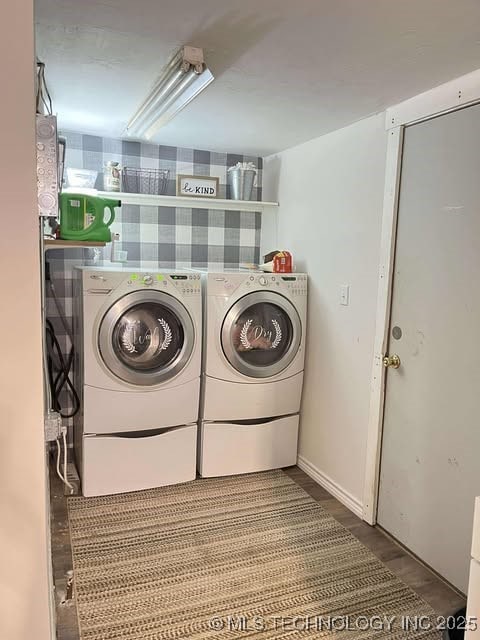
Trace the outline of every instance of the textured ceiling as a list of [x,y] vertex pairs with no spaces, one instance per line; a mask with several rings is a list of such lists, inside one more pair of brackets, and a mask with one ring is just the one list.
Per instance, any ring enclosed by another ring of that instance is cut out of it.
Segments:
[[217,79],[202,94],[155,136],[156,143],[267,155],[341,127],[434,86],[480,67],[480,1],[471,0],[245,0],[240,2],[216,0],[36,0],[37,53],[47,66],[47,78],[62,128],[122,138],[127,121],[148,92],[171,53],[183,43],[204,48],[208,65]]

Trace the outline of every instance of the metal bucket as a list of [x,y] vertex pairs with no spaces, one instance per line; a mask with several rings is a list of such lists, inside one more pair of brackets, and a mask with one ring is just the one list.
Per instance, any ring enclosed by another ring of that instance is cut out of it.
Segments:
[[231,199],[236,200],[250,200],[251,198],[253,188],[256,174],[256,170],[250,169],[236,168],[228,171],[228,179],[231,189]]

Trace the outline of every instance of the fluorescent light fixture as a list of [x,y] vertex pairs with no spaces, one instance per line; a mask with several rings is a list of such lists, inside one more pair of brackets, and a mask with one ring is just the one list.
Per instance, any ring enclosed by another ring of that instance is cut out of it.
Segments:
[[167,123],[186,106],[204,89],[213,81],[214,77],[204,62],[203,49],[188,46],[184,46],[177,52],[166,66],[151,92],[128,123],[126,132],[130,136],[140,138],[151,139],[161,127]]

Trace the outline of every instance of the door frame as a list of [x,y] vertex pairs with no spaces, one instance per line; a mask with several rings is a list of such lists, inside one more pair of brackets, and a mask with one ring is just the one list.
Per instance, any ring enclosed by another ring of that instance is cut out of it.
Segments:
[[480,69],[407,100],[386,110],[387,148],[379,268],[374,349],[370,390],[370,398],[363,499],[363,519],[371,525],[377,524],[377,517],[384,410],[386,373],[382,363],[388,343],[396,243],[396,238],[404,130],[406,126],[422,122],[480,102]]

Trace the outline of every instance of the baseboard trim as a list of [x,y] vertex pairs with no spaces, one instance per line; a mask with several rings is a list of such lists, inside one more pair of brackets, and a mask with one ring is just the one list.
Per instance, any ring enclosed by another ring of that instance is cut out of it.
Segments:
[[328,476],[320,470],[303,456],[299,455],[297,461],[298,467],[314,480],[356,515],[363,520],[363,505],[361,501],[353,496],[335,482]]

